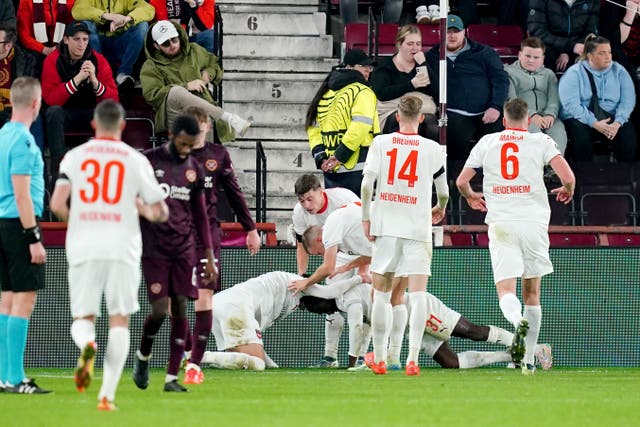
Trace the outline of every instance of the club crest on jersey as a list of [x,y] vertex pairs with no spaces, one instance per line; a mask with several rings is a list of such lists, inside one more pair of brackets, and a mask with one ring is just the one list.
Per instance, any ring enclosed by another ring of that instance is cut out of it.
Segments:
[[218,168],[218,164],[216,160],[214,159],[208,159],[205,163],[205,167],[210,171],[212,172],[216,170]]
[[156,282],[151,285],[150,288],[151,293],[156,294],[156,295],[160,293],[162,289],[162,287],[161,283]]
[[161,169],[157,169],[156,171],[155,169],[155,176],[158,178],[160,178],[164,177],[165,173],[165,171]]
[[188,181],[190,182],[194,182],[196,180],[197,174],[196,176],[196,171],[192,169],[187,169],[185,172],[185,176]]

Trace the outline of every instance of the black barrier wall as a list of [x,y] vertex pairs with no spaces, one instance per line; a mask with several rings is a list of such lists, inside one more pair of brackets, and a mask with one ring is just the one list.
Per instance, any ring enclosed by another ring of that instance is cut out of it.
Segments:
[[[640,366],[640,250],[632,248],[591,248],[587,249],[551,249],[551,256],[556,272],[543,280],[542,291],[543,319],[540,341],[550,343],[554,350],[554,365],[579,367],[602,366]],[[499,309],[492,277],[488,249],[456,249],[444,248],[435,250],[428,289],[451,307],[477,324],[493,324],[511,330]],[[48,249],[46,276],[47,288],[40,293],[30,326],[25,362],[28,367],[74,368],[79,353],[70,337],[71,322],[67,290],[67,269],[64,249]],[[315,363],[323,356],[324,317],[304,312],[295,312],[263,334],[267,353],[282,367],[305,367]],[[279,270],[295,271],[295,248],[263,248],[257,256],[251,257],[244,248],[222,249],[222,271],[224,288],[269,271]],[[131,367],[133,355],[139,344],[144,319],[149,311],[145,287],[141,286],[139,294],[141,309],[131,320],[131,352],[126,366]],[[155,341],[152,363],[156,368],[166,366],[168,356],[169,322],[165,322]],[[99,354],[97,365],[101,367],[103,354],[106,344],[108,319],[106,314],[98,319],[97,336]],[[475,350],[495,350],[501,347],[452,338],[451,345],[455,351]],[[348,338],[346,325],[340,341],[339,362],[346,367]],[[421,364],[431,366],[436,364],[422,356]],[[312,256],[312,269],[319,264],[320,258]],[[211,335],[209,349],[215,349],[215,340]],[[406,356],[406,340],[402,358]]]

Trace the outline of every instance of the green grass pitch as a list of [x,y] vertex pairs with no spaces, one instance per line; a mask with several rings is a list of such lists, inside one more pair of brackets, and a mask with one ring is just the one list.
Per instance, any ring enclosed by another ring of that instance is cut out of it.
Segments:
[[531,426],[640,426],[640,369],[620,368],[577,369],[555,368],[547,372],[539,371],[532,377],[523,377],[518,371],[501,368],[466,370],[423,369],[420,377],[406,377],[402,371],[391,372],[385,376],[376,376],[369,372],[349,372],[345,370],[281,369],[261,372],[205,370],[205,384],[189,387],[189,393],[166,393],[162,391],[164,371],[153,369],[149,389],[142,391],[137,389],[130,378],[131,370],[126,370],[120,383],[116,402],[119,410],[109,413],[98,412],[96,406],[101,372],[86,393],[76,393],[70,370],[34,369],[28,371],[42,387],[54,390],[54,394],[33,396],[0,394],[0,426],[59,426],[63,427],[126,426],[156,427],[223,426],[304,426],[339,427],[362,426],[441,426],[445,427],[506,426],[522,427]]

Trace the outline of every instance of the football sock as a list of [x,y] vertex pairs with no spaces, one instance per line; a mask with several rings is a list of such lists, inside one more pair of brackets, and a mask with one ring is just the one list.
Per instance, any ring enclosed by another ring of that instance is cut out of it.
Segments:
[[371,327],[369,324],[363,323],[363,337],[362,346],[357,356],[364,357],[365,355],[368,351],[370,345],[371,339]]
[[406,364],[412,361],[418,364],[418,357],[422,342],[422,338],[424,333],[425,325],[427,318],[427,298],[426,291],[408,292],[409,300],[411,307],[411,312],[409,320],[409,352]]
[[194,333],[192,337],[192,350],[190,360],[190,362],[199,365],[207,345],[208,339],[211,332],[212,324],[212,310],[206,310],[202,311],[196,311],[195,316]]
[[73,340],[76,345],[81,351],[85,348],[87,344],[91,342],[95,342],[95,326],[93,322],[87,319],[76,319],[72,322],[71,329],[71,336]]
[[362,304],[350,304],[347,308],[347,317],[349,325],[348,335],[349,333],[349,347],[348,352],[349,356],[356,357],[358,356],[364,340],[363,329],[363,319]]
[[150,314],[145,320],[143,328],[143,332],[140,345],[139,351],[142,356],[146,357],[150,355],[155,337],[157,333],[162,325],[164,318],[159,322],[154,319]]
[[169,361],[167,369],[167,374],[177,376],[179,371],[184,351],[186,333],[189,327],[187,318],[171,318],[170,347],[170,352]]
[[[264,353],[265,361],[265,367],[268,368],[276,369],[279,368],[278,364],[274,362],[266,352]],[[259,361],[259,358],[255,358],[258,359]],[[262,369],[257,369],[260,370]]]
[[400,355],[405,331],[408,319],[408,312],[405,304],[401,304],[392,307],[392,325],[389,338],[388,361],[391,363],[400,363]]
[[374,290],[371,318],[371,325],[373,342],[374,356],[375,364],[384,361],[386,364],[387,354],[387,348],[389,335],[392,323],[392,319],[391,292],[385,292]]
[[7,334],[7,330],[8,316],[5,314],[0,314],[0,380],[3,384],[7,381],[8,375],[8,353]]
[[265,369],[265,362],[260,358],[243,353],[237,352],[214,352],[206,351],[201,362],[209,364],[216,368],[223,369],[237,369],[260,370],[260,371]]
[[8,364],[8,375],[7,380],[10,384],[15,385],[20,383],[26,378],[23,365],[24,349],[25,351],[29,320],[25,318],[13,316],[8,316],[7,327]]
[[130,332],[128,328],[124,327],[113,327],[109,329],[108,342],[104,360],[102,384],[98,396],[98,401],[105,397],[111,402],[115,401],[116,390],[129,352],[130,342]]
[[525,338],[526,350],[523,362],[529,364],[534,364],[535,349],[539,335],[542,316],[541,306],[533,306],[525,305],[523,318],[529,322],[529,330]]
[[459,368],[462,369],[474,368],[500,362],[511,362],[511,356],[508,352],[502,351],[491,352],[471,351],[467,351],[458,354]]
[[500,298],[499,303],[500,308],[505,318],[516,328],[522,318],[522,306],[520,301],[515,294],[511,293],[507,293]]
[[489,325],[490,330],[489,335],[486,342],[500,344],[506,346],[511,346],[513,339],[513,333],[506,331],[508,330],[491,325]]
[[178,379],[178,376],[176,375],[170,374],[166,374],[165,377],[165,384],[173,381]]
[[337,359],[338,347],[339,339],[344,326],[344,319],[340,313],[336,312],[337,313],[327,314],[325,320],[325,345],[324,356]]

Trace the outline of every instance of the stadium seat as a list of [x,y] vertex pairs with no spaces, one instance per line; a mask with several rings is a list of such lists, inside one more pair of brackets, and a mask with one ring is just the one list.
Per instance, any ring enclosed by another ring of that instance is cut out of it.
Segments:
[[450,233],[449,236],[451,240],[451,245],[455,247],[464,247],[473,246],[473,234],[469,233]]
[[503,63],[510,63],[516,60],[517,58],[523,36],[521,27],[517,25],[474,24],[467,26],[467,36],[472,40],[491,47],[498,53]]
[[[155,132],[155,127],[154,122],[151,118],[145,117],[131,117],[126,117],[126,126],[121,139],[133,147],[141,151],[151,148],[155,148],[157,140]],[[126,113],[129,116],[130,112]]]
[[576,226],[576,219],[579,214],[576,210],[575,198],[568,204],[561,203],[556,200],[556,194],[552,193],[548,193],[548,198],[551,211],[550,225],[555,225]]
[[350,51],[354,48],[359,48],[368,53],[368,44],[369,32],[367,24],[359,23],[351,23],[345,25],[344,30],[344,39],[346,47],[346,51]]
[[426,52],[436,45],[440,43],[440,35],[439,26],[435,25],[429,25],[417,24],[417,25],[421,32],[422,40],[422,47],[424,52]]
[[489,242],[488,233],[477,233],[475,236],[475,240],[476,246],[481,247],[487,247],[489,246]]
[[580,205],[581,225],[586,226],[636,226],[636,199],[632,194],[623,192],[589,192],[588,187],[582,187],[582,193],[580,197]]
[[610,233],[612,234],[607,234],[607,238],[609,246],[617,247],[636,246],[640,246],[640,234],[626,234]]
[[589,247],[598,246],[598,239],[596,234],[586,233],[549,233],[550,247]]
[[378,29],[378,55],[385,56],[390,56],[396,54],[396,38],[398,29],[398,25],[394,24],[379,24]]
[[[373,51],[369,52],[369,28],[368,24],[358,23],[351,23],[344,26],[344,37],[346,48],[346,52],[354,48],[359,48],[373,56]],[[379,24],[378,29],[378,54],[384,56],[389,56],[395,54],[395,38],[397,33],[398,25],[394,24]],[[375,44],[372,39],[371,48],[375,50]]]

